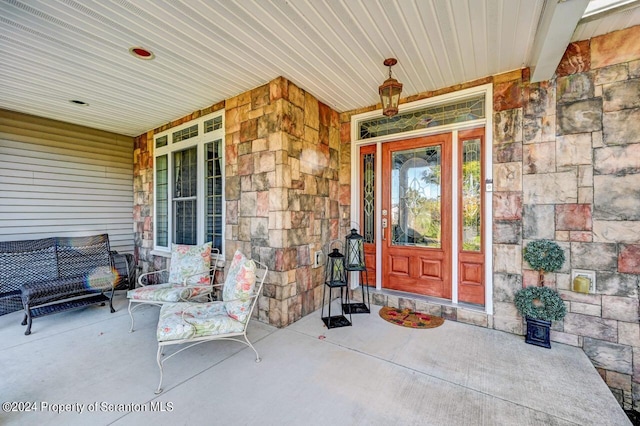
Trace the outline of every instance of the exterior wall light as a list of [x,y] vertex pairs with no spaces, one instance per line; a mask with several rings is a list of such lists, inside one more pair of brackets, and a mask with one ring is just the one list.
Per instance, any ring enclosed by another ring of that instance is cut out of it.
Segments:
[[391,67],[397,64],[397,60],[394,58],[389,58],[384,61],[385,66],[389,67],[389,77],[379,88],[379,93],[382,105],[384,115],[390,117],[396,115],[398,112],[398,105],[403,85],[393,78],[392,75]]

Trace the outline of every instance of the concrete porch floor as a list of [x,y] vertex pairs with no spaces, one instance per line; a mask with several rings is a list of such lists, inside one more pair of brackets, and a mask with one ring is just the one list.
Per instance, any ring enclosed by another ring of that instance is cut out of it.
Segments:
[[[396,425],[625,425],[631,423],[581,349],[554,342],[551,350],[525,344],[520,336],[450,321],[436,329],[420,330],[404,328],[387,323],[378,316],[379,307],[372,305],[372,315],[353,315],[353,326],[327,330],[316,312],[281,330],[255,321],[248,332],[263,360],[255,364],[252,350],[235,342],[208,342],[185,351],[165,363],[164,393],[154,396],[159,375],[156,363],[155,327],[159,308],[148,306],[136,311],[136,332],[130,333],[124,293],[113,298],[117,312],[111,315],[107,307],[95,307],[34,319],[32,335],[24,337],[20,311],[0,317],[0,400],[36,403],[37,412],[0,412],[0,425],[141,425],[213,424],[266,425]],[[84,410],[62,413],[49,411],[62,408],[54,404],[71,404]]]

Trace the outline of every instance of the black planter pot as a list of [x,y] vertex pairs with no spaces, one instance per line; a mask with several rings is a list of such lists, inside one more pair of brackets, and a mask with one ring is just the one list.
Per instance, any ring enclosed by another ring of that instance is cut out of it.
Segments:
[[525,341],[526,343],[543,347],[547,348],[551,348],[550,339],[550,332],[551,322],[543,320],[528,318],[526,318],[527,326],[527,331]]

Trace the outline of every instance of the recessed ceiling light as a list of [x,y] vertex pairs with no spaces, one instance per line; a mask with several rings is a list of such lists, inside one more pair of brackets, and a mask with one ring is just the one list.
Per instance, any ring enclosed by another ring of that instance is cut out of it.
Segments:
[[84,106],[88,106],[90,105],[86,102],[79,100],[69,100],[69,102],[76,105]]
[[145,60],[151,60],[155,58],[155,55],[150,51],[141,47],[134,46],[134,47],[129,48],[129,52],[135,57]]

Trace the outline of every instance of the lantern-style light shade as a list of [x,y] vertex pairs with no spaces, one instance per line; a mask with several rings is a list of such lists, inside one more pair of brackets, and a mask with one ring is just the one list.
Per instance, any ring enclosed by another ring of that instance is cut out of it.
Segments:
[[345,244],[346,260],[346,269],[349,271],[365,271],[364,246],[364,241],[363,236],[359,235],[355,229],[351,229],[351,233],[347,235]]
[[389,117],[397,114],[399,101],[403,85],[391,76],[391,67],[397,63],[396,58],[389,58],[384,61],[384,65],[389,67],[389,77],[379,88],[379,92],[384,116],[389,116]]
[[347,282],[346,278],[346,274],[344,260],[344,255],[340,253],[338,249],[334,248],[332,252],[328,256],[328,263],[326,269],[326,282],[330,287],[339,286],[345,286]]

